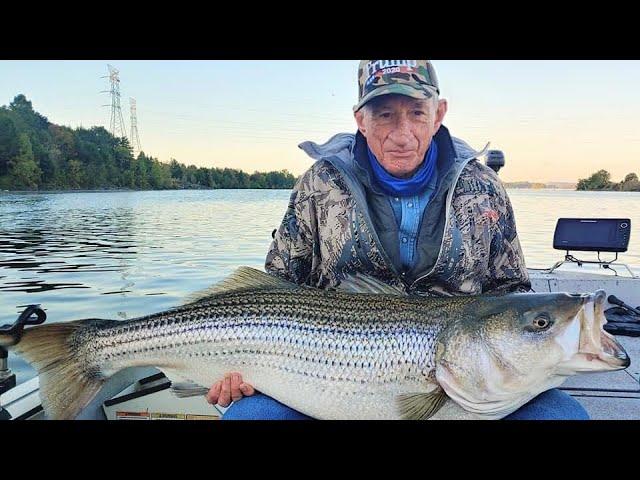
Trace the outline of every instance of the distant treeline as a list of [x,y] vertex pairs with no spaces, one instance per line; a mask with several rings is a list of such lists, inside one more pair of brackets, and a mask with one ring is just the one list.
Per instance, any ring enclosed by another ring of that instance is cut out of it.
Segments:
[[9,106],[0,106],[0,189],[11,190],[123,189],[227,188],[232,189],[258,188],[263,189],[292,189],[297,178],[286,170],[248,174],[240,170],[186,166],[173,159],[167,164],[141,152],[135,158],[127,138],[116,138],[103,127],[79,128],[74,129],[50,123],[45,117],[33,110],[32,104],[22,95],[17,95]]
[[555,188],[553,187],[549,187],[544,183],[531,182],[525,181],[519,182],[508,182],[504,183],[505,187],[510,188],[533,189]]
[[636,173],[631,173],[627,174],[624,180],[620,182],[612,182],[610,179],[610,173],[605,170],[600,170],[586,179],[580,179],[577,185],[577,190],[600,190],[623,191],[640,191],[640,182]]

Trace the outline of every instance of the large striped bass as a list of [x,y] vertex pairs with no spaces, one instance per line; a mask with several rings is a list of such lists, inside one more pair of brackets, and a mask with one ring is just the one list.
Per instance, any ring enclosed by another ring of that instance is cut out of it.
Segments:
[[323,290],[296,285],[251,268],[242,267],[225,280],[181,306],[159,313],[126,321],[91,319],[37,326],[25,330],[21,338],[0,334],[0,344],[15,351],[38,370],[43,408],[50,419],[73,419],[95,396],[104,382],[118,371],[131,366],[155,366],[166,374],[177,396],[202,395],[227,372],[236,371],[257,390],[309,416],[320,419],[354,419],[503,418],[545,390],[559,386],[568,376],[579,372],[617,370],[629,366],[629,357],[614,337],[603,331],[605,293],[571,295],[563,293],[520,293],[497,297],[477,296],[443,298],[410,296],[370,278],[354,277],[342,283],[343,290]]

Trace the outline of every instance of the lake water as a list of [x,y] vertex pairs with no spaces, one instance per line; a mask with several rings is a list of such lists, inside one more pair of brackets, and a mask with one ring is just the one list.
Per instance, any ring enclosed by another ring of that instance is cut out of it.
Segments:
[[[282,190],[215,190],[187,191],[170,191],[30,194],[0,193],[0,324],[13,323],[26,304],[42,304],[51,322],[88,318],[126,319],[163,310],[179,303],[188,294],[211,285],[242,264],[262,269],[273,229],[278,227],[288,203],[289,192]],[[562,190],[509,190],[515,213],[518,230],[528,267],[549,267],[564,254],[551,248],[556,219],[560,217],[622,217],[631,219],[632,231],[628,252],[621,254],[620,261],[633,265],[640,274],[640,193],[620,192],[578,192]],[[14,357],[10,357],[10,366],[18,375],[18,383],[35,375],[32,369]],[[585,259],[596,259],[589,253],[578,256]]]

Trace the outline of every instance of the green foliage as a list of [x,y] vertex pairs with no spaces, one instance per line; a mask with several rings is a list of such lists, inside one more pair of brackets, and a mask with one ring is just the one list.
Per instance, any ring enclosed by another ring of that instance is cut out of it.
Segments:
[[577,190],[611,190],[613,186],[612,182],[610,182],[610,173],[605,170],[600,170],[587,179],[579,179],[577,186]]
[[640,181],[636,173],[630,173],[626,175],[624,180],[619,184],[618,184],[616,189],[622,191],[640,191]]
[[9,169],[8,173],[12,183],[20,188],[31,189],[37,188],[41,174],[41,170],[35,162],[31,143],[28,137],[25,133],[20,133],[18,139],[18,155],[11,159],[9,163]]
[[248,174],[240,170],[187,166],[173,159],[167,164],[141,152],[135,158],[127,138],[116,138],[103,127],[81,128],[74,129],[49,123],[48,119],[35,111],[30,101],[23,95],[19,93],[9,105],[0,107],[0,189],[18,190],[23,189],[42,189],[47,190],[70,189],[121,189],[250,188],[291,189],[297,179],[287,171]]
[[577,190],[604,190],[627,191],[640,191],[640,182],[636,173],[632,173],[627,174],[624,180],[620,183],[610,182],[610,174],[605,170],[600,170],[587,179],[580,179],[577,185]]
[[19,146],[18,141],[18,132],[13,120],[12,115],[6,108],[2,107],[0,110],[0,177],[8,174],[11,161],[18,155]]

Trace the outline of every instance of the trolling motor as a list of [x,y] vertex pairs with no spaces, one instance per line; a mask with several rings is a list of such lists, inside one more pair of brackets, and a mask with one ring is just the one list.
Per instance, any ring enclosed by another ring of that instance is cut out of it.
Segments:
[[[46,322],[46,313],[41,309],[39,304],[34,305],[28,305],[15,322],[11,325],[4,325],[0,327],[0,334],[11,336],[15,339],[13,345],[17,344],[21,339],[25,325],[37,325]],[[0,345],[0,396],[16,386],[16,376],[8,367],[8,350]],[[0,420],[8,420],[12,416],[0,405]]]
[[498,173],[501,168],[505,166],[505,160],[504,153],[499,150],[488,150],[486,160],[486,165],[497,173]]

